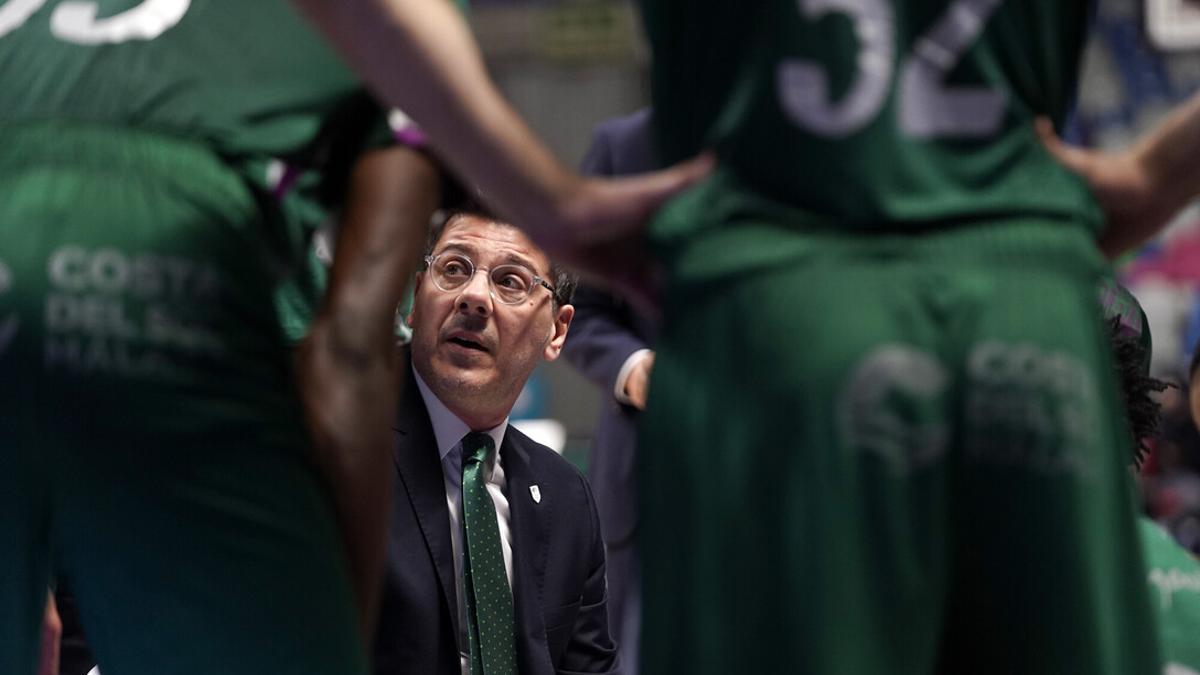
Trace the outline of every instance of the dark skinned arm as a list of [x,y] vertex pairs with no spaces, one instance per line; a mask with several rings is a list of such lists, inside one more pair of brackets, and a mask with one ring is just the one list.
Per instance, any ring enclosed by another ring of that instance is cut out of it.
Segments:
[[359,607],[362,630],[369,645],[377,610],[378,588],[385,557],[385,540],[394,473],[391,468],[392,423],[399,391],[393,329],[394,313],[422,252],[430,216],[439,204],[441,191],[440,169],[425,155],[407,147],[394,147],[364,155],[353,172],[338,235],[329,286],[308,335],[299,348],[298,367],[301,392],[319,467],[331,485]]

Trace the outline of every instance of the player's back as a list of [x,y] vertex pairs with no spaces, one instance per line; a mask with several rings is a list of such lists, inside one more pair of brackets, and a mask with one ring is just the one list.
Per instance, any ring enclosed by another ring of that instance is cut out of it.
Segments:
[[697,227],[785,213],[784,219],[801,227],[910,231],[985,220],[1038,217],[1096,224],[1095,208],[1083,184],[1053,163],[1039,145],[1031,123],[1040,114],[1061,122],[1072,100],[1090,6],[1086,0],[643,0],[643,10],[654,52],[654,89],[661,144],[666,160],[674,161],[715,146],[723,169],[694,196]]

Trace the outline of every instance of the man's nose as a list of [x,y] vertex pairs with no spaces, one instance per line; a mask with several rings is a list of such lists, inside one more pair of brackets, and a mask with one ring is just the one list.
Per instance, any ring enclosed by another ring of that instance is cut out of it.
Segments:
[[460,290],[457,307],[460,312],[485,316],[490,315],[492,308],[492,302],[489,275],[484,271],[478,269],[471,278]]

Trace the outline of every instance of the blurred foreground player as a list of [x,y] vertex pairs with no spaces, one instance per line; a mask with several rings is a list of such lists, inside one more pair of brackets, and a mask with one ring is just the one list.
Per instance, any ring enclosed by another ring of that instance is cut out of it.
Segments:
[[[0,241],[0,465],[0,535],[11,547],[0,563],[0,673],[29,673],[34,667],[52,549],[76,587],[90,644],[107,673],[365,673],[364,642],[377,584],[388,482],[386,443],[361,442],[356,433],[387,438],[360,416],[311,416],[315,444],[306,435],[285,349],[272,309],[272,293],[299,256],[283,233],[286,221],[263,184],[270,158],[303,154],[339,101],[359,85],[280,0],[234,4],[179,0],[82,4],[35,0],[0,5]],[[468,174],[543,227],[640,218],[702,168],[611,186],[574,179],[508,113],[505,122],[540,157],[542,173],[470,148],[504,134],[467,133],[456,149]],[[455,9],[439,0],[404,4],[410,25],[437,30],[437,44],[416,39],[391,67],[423,79],[428,89],[404,91],[396,100],[433,99],[417,108],[460,122],[463,109],[507,110],[488,83]],[[360,306],[317,319],[329,330],[322,354],[308,350],[301,372],[312,411],[354,411],[353,350],[336,338],[364,338],[372,351],[388,344],[387,332],[370,330]],[[400,232],[389,254],[412,259],[421,234]],[[447,70],[482,86],[446,92]],[[438,49],[468,55],[462,68],[438,60]]]
[[[30,672],[30,597],[43,595],[51,548],[78,592],[91,646],[109,672],[361,672],[365,665],[361,631],[381,548],[376,530],[389,483],[363,468],[387,457],[386,404],[375,440],[363,414],[316,428],[319,444],[309,444],[270,296],[298,258],[286,205],[273,199],[267,166],[276,156],[306,166],[331,120],[362,88],[287,4],[278,1],[233,8],[186,2],[108,3],[95,14],[44,3],[6,4],[0,35],[5,181],[0,189],[5,335],[0,364],[5,383],[0,436],[4,508],[0,526],[14,550],[0,564],[0,671]],[[348,381],[344,356],[389,355],[388,323],[373,331],[371,315],[386,314],[389,289],[377,288],[315,326],[303,377],[322,381],[313,394],[333,405],[370,387],[390,391],[387,372]],[[405,259],[403,228],[385,223],[386,248]],[[379,245],[351,226],[346,249]],[[420,227],[410,233],[407,258],[419,253]],[[337,425],[360,422],[348,437]]]
[[[1200,563],[1161,527],[1146,515],[1138,517],[1139,536],[1148,567],[1147,581],[1163,658],[1165,675],[1192,675],[1200,670],[1200,643],[1195,639],[1200,626]],[[1153,394],[1167,389],[1168,384],[1148,376],[1152,342],[1145,313],[1132,294],[1116,283],[1106,282],[1101,289],[1101,308],[1108,328],[1122,395],[1123,409],[1130,428],[1129,440],[1133,448],[1133,464],[1140,466],[1148,450],[1147,441],[1157,435],[1160,421],[1160,407]]]
[[1040,114],[1061,122],[1074,93],[1090,3],[975,0],[770,1],[754,3],[645,0],[643,7],[653,49],[658,143],[667,162],[713,145],[720,161],[713,176],[666,208],[651,228],[652,245],[668,270],[664,318],[646,424],[642,503],[644,580],[643,667],[647,673],[1158,673],[1159,663],[1123,462],[1127,450],[1106,336],[1095,310],[1094,289],[1104,263],[1094,245],[1103,219],[1085,185],[1042,150],[1031,122]]

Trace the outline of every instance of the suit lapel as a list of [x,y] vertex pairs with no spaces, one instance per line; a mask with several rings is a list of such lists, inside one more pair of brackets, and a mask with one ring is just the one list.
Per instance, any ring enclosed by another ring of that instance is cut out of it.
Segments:
[[554,672],[547,646],[541,606],[542,588],[547,557],[549,528],[553,505],[542,495],[540,503],[534,500],[530,487],[540,485],[535,467],[528,452],[511,426],[507,430],[501,449],[510,505],[511,527],[513,533],[514,601],[519,639],[518,644],[524,673]]
[[417,518],[426,545],[435,567],[443,598],[457,634],[459,621],[452,544],[450,538],[450,521],[444,486],[444,476],[428,414],[410,369],[406,367],[408,375],[396,424],[398,439],[392,451],[400,479]]

